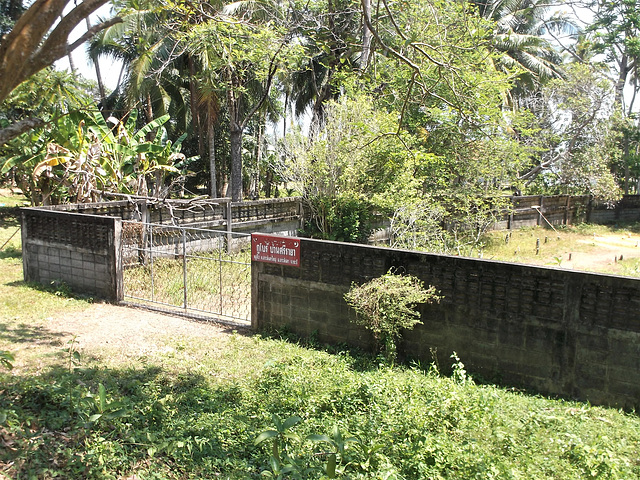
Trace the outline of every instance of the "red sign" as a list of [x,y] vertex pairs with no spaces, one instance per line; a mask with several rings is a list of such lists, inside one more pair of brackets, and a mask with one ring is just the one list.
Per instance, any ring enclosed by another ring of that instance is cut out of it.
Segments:
[[298,267],[300,266],[300,238],[260,234],[253,233],[252,236],[252,260],[255,261]]

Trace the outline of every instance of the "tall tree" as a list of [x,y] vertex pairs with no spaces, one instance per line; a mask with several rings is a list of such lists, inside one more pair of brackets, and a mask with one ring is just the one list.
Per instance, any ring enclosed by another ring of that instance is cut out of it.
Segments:
[[623,116],[621,147],[623,151],[625,168],[624,179],[625,194],[630,192],[630,173],[633,168],[637,168],[636,160],[637,156],[631,154],[633,147],[639,149],[638,143],[632,140],[638,136],[638,123],[632,119],[634,110],[635,101],[640,90],[638,66],[640,61],[640,5],[635,0],[624,0],[616,2],[601,0],[569,0],[568,3],[575,7],[589,11],[594,18],[586,29],[587,35],[584,42],[592,53],[604,55],[604,61],[609,65],[615,88],[615,102]]
[[494,22],[493,42],[494,48],[501,54],[495,59],[496,68],[505,70],[516,69],[520,71],[512,90],[515,98],[529,96],[538,89],[546,80],[562,77],[561,65],[563,60],[548,36],[562,33],[577,34],[579,30],[571,18],[553,9],[551,4],[545,0],[471,0],[470,3],[476,8],[479,15]]
[[[35,0],[18,19],[9,33],[2,37],[0,43],[0,102],[4,101],[11,91],[31,76],[52,64],[87,41],[92,36],[101,30],[120,21],[118,16],[91,27],[75,41],[70,41],[71,32],[97,9],[110,0],[86,0],[75,6],[65,14],[63,13],[70,0]],[[0,130],[0,145],[41,123],[42,119],[30,118]]]
[[229,130],[231,149],[231,196],[234,201],[242,200],[243,172],[242,139],[245,128],[255,115],[265,104],[268,99],[277,70],[283,64],[295,61],[295,45],[290,44],[285,30],[272,23],[261,23],[254,20],[250,14],[231,21],[229,18],[219,17],[192,29],[189,35],[190,51],[199,58],[203,67],[215,72],[219,83],[225,91],[226,106],[229,117]]

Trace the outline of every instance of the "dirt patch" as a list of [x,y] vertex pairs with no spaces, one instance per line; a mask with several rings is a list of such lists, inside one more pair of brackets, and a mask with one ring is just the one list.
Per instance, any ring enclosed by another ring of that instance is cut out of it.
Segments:
[[219,336],[226,336],[231,332],[231,328],[214,323],[194,321],[186,318],[161,314],[131,307],[118,306],[106,303],[97,303],[84,310],[71,313],[59,318],[48,318],[46,326],[50,331],[60,333],[65,342],[75,337],[76,347],[81,350],[95,352],[106,349],[122,357],[141,356],[170,348],[167,343],[172,339],[179,338],[187,342],[192,338],[209,338]]
[[593,238],[581,240],[577,243],[586,247],[585,251],[572,252],[566,253],[561,257],[561,267],[570,269],[592,271],[600,271],[607,270],[615,273],[622,268],[619,262],[623,261],[627,261],[640,258],[640,236],[628,234],[622,236],[619,234],[612,234],[610,235],[593,235]]

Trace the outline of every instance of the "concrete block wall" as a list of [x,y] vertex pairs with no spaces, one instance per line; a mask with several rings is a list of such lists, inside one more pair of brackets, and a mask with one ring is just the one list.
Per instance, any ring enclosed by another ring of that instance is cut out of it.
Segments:
[[121,220],[117,218],[29,208],[21,210],[23,267],[25,281],[40,283],[46,285],[52,282],[63,282],[75,291],[90,294],[113,301],[122,300],[122,264],[120,254],[121,228]]
[[387,249],[359,245],[301,239],[301,267],[292,267],[256,262],[252,264],[253,286],[252,322],[255,328],[287,328],[303,336],[314,334],[322,341],[338,344],[346,343],[365,348],[372,348],[372,339],[366,330],[349,322],[353,314],[342,298],[353,282],[360,283],[383,274],[391,268],[418,276],[428,285],[435,285],[444,297],[439,304],[420,306],[424,324],[404,336],[399,348],[400,354],[430,364],[434,350],[442,370],[447,371],[451,363],[450,355],[455,350],[470,371],[486,380],[548,394],[626,408],[640,408],[640,280],[492,261]]

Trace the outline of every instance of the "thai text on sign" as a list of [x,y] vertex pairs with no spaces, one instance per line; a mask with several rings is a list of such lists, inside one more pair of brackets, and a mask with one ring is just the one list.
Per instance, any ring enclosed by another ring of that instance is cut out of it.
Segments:
[[300,266],[300,238],[260,234],[253,233],[252,236],[252,260],[255,261],[298,267]]

